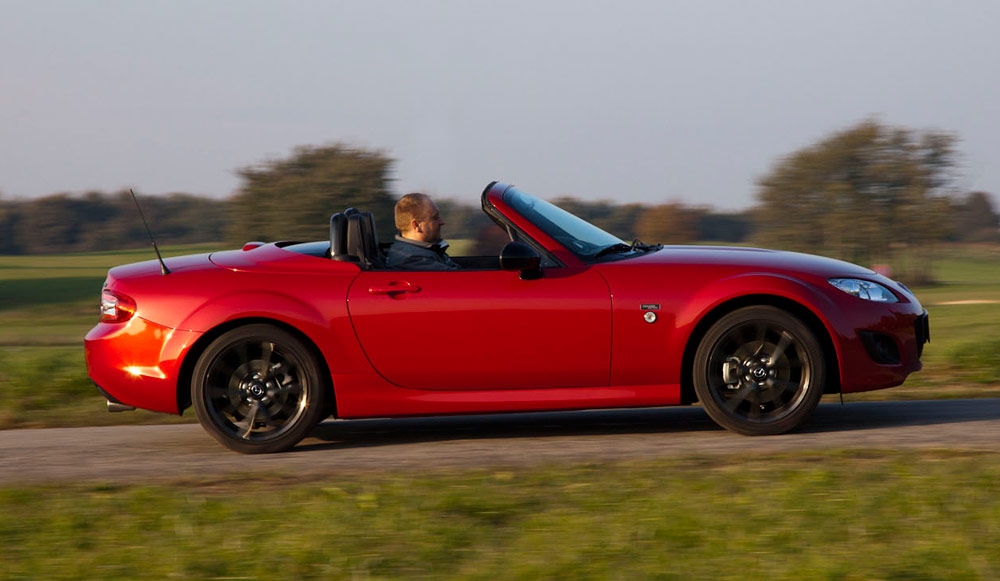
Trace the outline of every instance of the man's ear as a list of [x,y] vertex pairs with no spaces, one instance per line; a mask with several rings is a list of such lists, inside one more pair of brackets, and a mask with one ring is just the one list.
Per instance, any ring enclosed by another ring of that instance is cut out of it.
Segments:
[[416,219],[415,218],[410,220],[410,231],[413,232],[421,232],[422,234],[422,229],[420,226],[420,222]]

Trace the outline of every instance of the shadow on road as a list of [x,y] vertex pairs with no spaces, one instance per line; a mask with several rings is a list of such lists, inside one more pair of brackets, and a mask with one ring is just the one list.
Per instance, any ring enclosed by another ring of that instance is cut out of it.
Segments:
[[715,431],[721,429],[698,407],[679,408],[655,408],[522,413],[390,419],[327,421],[316,427],[310,436],[325,443],[306,442],[295,449],[304,450],[322,448],[348,448],[435,441],[480,439],[523,438],[623,434]]
[[[317,426],[308,440],[295,449],[300,451],[337,448],[351,448],[449,440],[524,438],[653,433],[657,434],[682,433],[723,432],[700,407],[655,408],[502,414],[416,418],[327,421]],[[1000,418],[1000,399],[970,400],[898,401],[890,402],[856,402],[843,405],[833,403],[820,405],[800,433],[807,434],[992,420]]]
[[810,421],[801,431],[805,433],[830,432],[910,426],[932,425],[993,420],[1000,419],[1000,399],[966,399],[964,400],[941,400],[862,402],[849,403],[843,406],[839,404],[824,404],[817,409]]

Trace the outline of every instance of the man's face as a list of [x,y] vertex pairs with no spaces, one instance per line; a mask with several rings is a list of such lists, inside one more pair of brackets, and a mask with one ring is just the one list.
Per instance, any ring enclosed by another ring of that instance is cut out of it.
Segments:
[[439,210],[435,203],[431,201],[427,210],[427,217],[423,220],[417,220],[417,224],[416,233],[419,234],[421,242],[435,243],[442,240],[441,229],[445,223],[440,216]]

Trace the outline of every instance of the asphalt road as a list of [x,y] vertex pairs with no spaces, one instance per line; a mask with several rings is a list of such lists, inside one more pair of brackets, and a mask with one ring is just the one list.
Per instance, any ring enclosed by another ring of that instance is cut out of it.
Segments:
[[311,436],[289,453],[249,457],[228,451],[195,425],[128,426],[0,431],[0,484],[79,482],[149,482],[211,478],[237,478],[242,475],[266,473],[318,477],[339,474],[467,468],[495,469],[530,465],[666,457],[688,455],[763,454],[801,450],[844,449],[935,449],[1000,450],[1000,399],[875,402],[821,405],[806,428],[794,434],[753,438],[736,435],[720,429],[697,407],[377,420],[327,421],[318,426]]

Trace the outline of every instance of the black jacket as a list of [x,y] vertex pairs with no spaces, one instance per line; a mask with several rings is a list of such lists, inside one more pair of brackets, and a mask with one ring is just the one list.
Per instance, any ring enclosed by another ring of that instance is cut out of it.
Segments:
[[462,268],[445,253],[448,244],[442,241],[437,243],[428,243],[407,239],[397,235],[388,252],[387,263],[388,268],[407,270],[449,270]]

